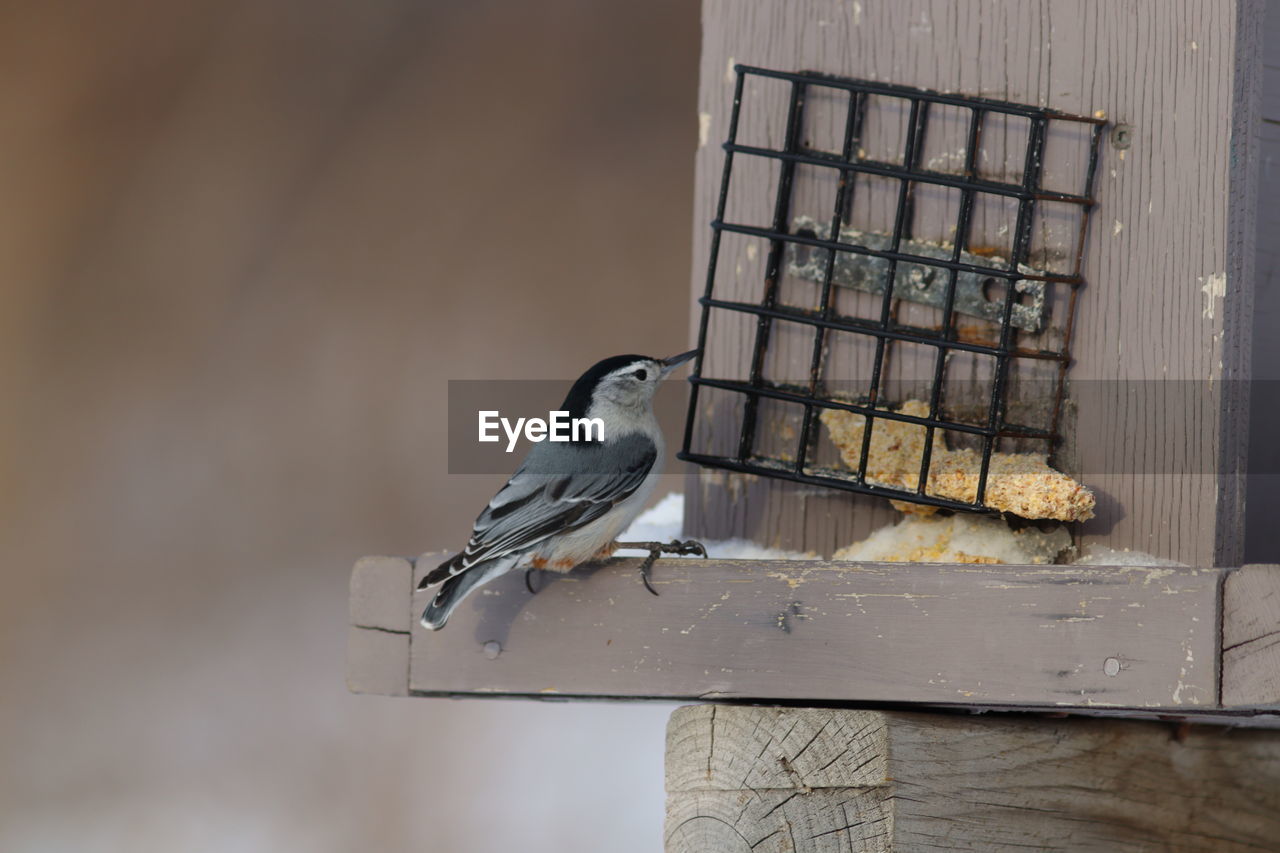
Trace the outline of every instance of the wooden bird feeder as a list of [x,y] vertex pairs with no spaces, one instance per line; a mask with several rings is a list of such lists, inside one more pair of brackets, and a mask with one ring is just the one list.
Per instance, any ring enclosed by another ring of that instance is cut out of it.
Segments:
[[[434,634],[416,623],[427,595],[413,590],[437,559],[364,558],[352,572],[348,680],[352,691],[387,695],[690,700],[672,719],[668,738],[667,851],[1277,849],[1280,820],[1280,565],[1245,564],[1244,502],[1275,501],[1263,478],[1248,479],[1252,366],[1277,356],[1276,336],[1252,337],[1254,286],[1272,266],[1274,177],[1258,167],[1280,143],[1262,130],[1280,119],[1280,77],[1264,71],[1264,54],[1280,44],[1280,11],[1268,21],[1262,0],[1086,0],[930,2],[926,0],[704,0],[692,292],[701,346],[681,456],[688,461],[684,535],[707,540],[738,538],[827,556],[920,506],[963,513],[1015,514],[1000,492],[1012,454],[1037,453],[1090,490],[1089,512],[1065,515],[1075,548],[1143,553],[1123,566],[752,560],[661,560],[654,569],[658,599],[645,594],[632,559],[552,578],[533,596],[516,573],[480,589]],[[885,436],[913,436],[921,439],[899,474],[884,474]],[[972,462],[972,485],[948,488],[938,470]]]

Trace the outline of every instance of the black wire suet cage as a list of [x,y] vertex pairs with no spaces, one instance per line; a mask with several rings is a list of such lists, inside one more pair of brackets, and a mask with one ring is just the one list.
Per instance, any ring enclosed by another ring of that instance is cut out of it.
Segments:
[[[710,252],[684,440],[678,458],[707,466],[958,510],[992,512],[985,499],[992,454],[1004,439],[1038,445],[1051,454],[1057,446],[1083,252],[1105,119],[1065,114],[1045,108],[806,72],[792,73],[738,65]],[[867,476],[872,434],[877,419],[918,425],[925,435],[915,489],[896,487]],[[981,460],[973,501],[931,494],[928,486],[934,435],[940,430],[969,441]],[[886,365],[893,348],[907,346],[927,355],[926,416],[894,411],[885,387]],[[738,136],[745,86],[760,80],[787,87],[785,114],[774,117],[780,144],[755,144]],[[845,410],[865,418],[860,458],[843,469],[815,461],[820,411]],[[726,210],[739,165],[747,160],[767,163],[775,185],[765,222],[728,221]],[[762,282],[751,298],[720,292],[717,284],[726,235],[754,239],[761,247]],[[967,418],[950,414],[943,393],[949,360],[957,354],[990,360],[991,376]],[[1010,422],[1008,401],[1011,367],[1035,362],[1049,383],[1040,387],[1048,417],[1039,425]],[[709,326],[721,315],[746,319],[740,376],[714,375],[708,369]],[[777,326],[810,330],[813,342],[802,346],[808,375],[783,379],[765,375],[766,358]],[[715,450],[697,446],[701,396],[709,390],[735,396],[738,421]],[[1074,192],[1045,186],[1046,143],[1063,126],[1080,138]],[[1008,243],[999,254],[970,244],[976,206],[989,200],[1009,206]],[[834,337],[864,342],[869,375],[854,393],[845,393],[828,356]],[[798,215],[794,199],[798,169],[832,178],[835,203],[820,217]],[[1072,225],[1059,236],[1061,264],[1050,264],[1034,245],[1038,205],[1073,211]],[[888,104],[902,112],[901,149],[887,154],[863,148],[871,112]],[[887,189],[881,228],[850,229],[859,180],[878,181]],[[930,242],[914,231],[929,188],[955,197],[945,214],[951,237]],[[793,444],[779,451],[776,436],[762,442],[760,409],[767,404],[786,404],[797,412]],[[806,131],[805,108],[817,98],[837,105],[836,132],[825,148],[811,143]],[[984,174],[984,136],[998,126],[1015,167],[1000,175]],[[944,113],[964,143],[944,157],[925,157],[930,128]],[[788,275],[808,280],[815,288],[809,304],[792,304],[780,295],[780,282]],[[937,320],[913,324],[896,310],[904,298],[931,308]],[[861,292],[865,311],[845,311],[836,294],[853,288]],[[975,323],[987,330],[984,336],[971,333]],[[1026,129],[1010,136],[1013,121]]]

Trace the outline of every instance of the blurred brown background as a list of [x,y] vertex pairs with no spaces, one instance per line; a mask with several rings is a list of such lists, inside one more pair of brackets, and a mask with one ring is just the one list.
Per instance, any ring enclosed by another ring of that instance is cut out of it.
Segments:
[[566,378],[613,352],[675,353],[686,346],[698,24],[695,2],[237,2],[129,0],[115,4],[10,2],[0,7],[0,258],[0,393],[4,595],[0,595],[0,850],[47,851],[630,851],[660,846],[663,707],[409,700],[348,696],[343,681],[347,574],[356,556],[457,546],[500,476],[447,477],[443,406],[448,378]]

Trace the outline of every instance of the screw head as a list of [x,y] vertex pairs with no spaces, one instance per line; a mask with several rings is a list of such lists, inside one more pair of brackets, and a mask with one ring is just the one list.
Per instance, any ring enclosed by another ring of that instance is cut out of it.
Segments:
[[1113,677],[1117,676],[1121,669],[1121,664],[1118,658],[1114,657],[1109,657],[1104,660],[1103,669],[1106,676]]
[[502,650],[501,644],[496,641],[489,641],[484,644],[483,649],[484,656],[490,660],[496,659],[500,654]]
[[1132,126],[1125,124],[1118,124],[1113,127],[1110,136],[1110,140],[1113,147],[1119,150],[1124,150],[1132,146],[1134,133]]

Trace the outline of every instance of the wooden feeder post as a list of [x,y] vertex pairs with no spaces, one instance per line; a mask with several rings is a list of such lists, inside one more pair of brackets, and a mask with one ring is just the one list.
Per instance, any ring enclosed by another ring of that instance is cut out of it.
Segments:
[[[1280,822],[1280,565],[1242,565],[1255,244],[1259,269],[1273,263],[1266,215],[1256,244],[1258,162],[1267,149],[1259,130],[1276,91],[1262,91],[1263,0],[1042,0],[755,0],[705,0],[695,218],[694,297],[702,296],[738,65],[910,86],[1107,118],[1084,251],[1058,464],[1098,491],[1098,516],[1078,529],[1077,544],[1129,548],[1161,559],[1127,566],[1031,566],[751,560],[660,560],[654,571],[657,599],[643,591],[634,560],[617,560],[550,579],[532,596],[517,572],[498,579],[467,599],[441,632],[426,631],[416,621],[428,599],[415,585],[441,558],[365,558],[352,572],[348,680],[352,691],[385,695],[680,700],[701,703],[675,712],[667,729],[667,851],[1148,850],[1223,851],[1277,849]],[[827,555],[897,517],[882,499],[697,468],[687,478],[685,535],[711,539],[741,537]],[[753,360],[754,326],[717,328],[703,357],[725,367]],[[805,371],[811,351],[779,335],[770,340],[770,369]],[[774,198],[766,171],[744,183],[731,203],[759,208]],[[981,153],[993,169],[1008,169],[1010,130],[984,136]],[[766,86],[745,93],[767,116],[786,115],[785,95]],[[743,248],[727,269],[745,283],[761,260]],[[825,354],[855,374],[860,355],[836,340]],[[1081,169],[1081,162],[1047,151],[1042,159],[1051,175]],[[1061,233],[1037,226],[1042,260],[1052,261]],[[1003,233],[993,212],[975,226],[993,246]],[[925,230],[938,224],[923,200],[913,215]],[[909,387],[908,357],[885,374]],[[943,167],[954,152],[925,149]],[[758,132],[779,133],[766,117]]]
[[[1100,497],[1096,516],[1079,530],[1077,543],[1138,551],[1190,565],[1238,566],[1243,558],[1243,516],[1260,137],[1264,3],[1260,0],[1202,0],[1179,5],[1156,0],[1119,4],[1098,0],[959,2],[741,2],[706,0],[699,106],[703,131],[697,158],[693,295],[702,296],[718,195],[737,64],[792,71],[805,70],[1005,100],[1107,119],[1111,131],[1103,146],[1075,316],[1059,464],[1088,483]],[[713,539],[737,537],[826,555],[898,517],[885,501],[796,485],[781,480],[694,469],[686,489],[686,534]],[[704,359],[722,371],[750,361],[754,327],[725,324],[714,333]],[[743,95],[743,133],[766,135],[750,124],[759,115],[777,126],[785,116],[786,87],[751,81]],[[795,378],[808,373],[807,335],[794,349],[780,326],[769,341],[775,374]],[[730,212],[769,206],[774,186],[764,171],[760,180],[736,182],[729,201]],[[1002,161],[1017,151],[1007,132],[985,136],[981,158]],[[1009,223],[992,214],[977,222],[973,241],[997,243]],[[1045,171],[1070,170],[1070,153],[1051,146],[1044,152]],[[816,148],[838,114],[834,110],[805,126]],[[744,264],[753,246],[739,242],[722,249],[722,264]],[[828,359],[856,359],[847,343],[829,340]],[[925,141],[926,157],[945,169],[949,153]],[[917,218],[930,228],[928,202],[917,202]]]

